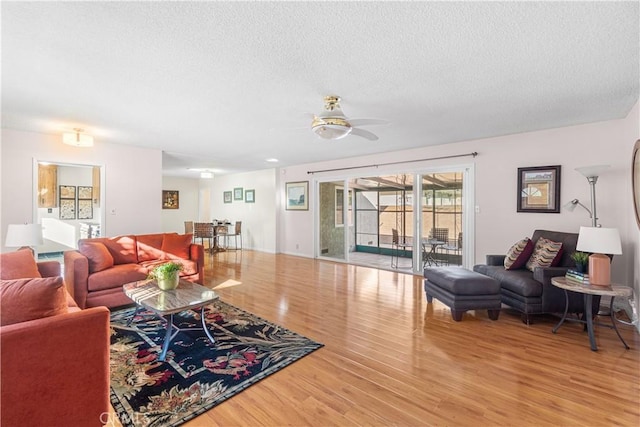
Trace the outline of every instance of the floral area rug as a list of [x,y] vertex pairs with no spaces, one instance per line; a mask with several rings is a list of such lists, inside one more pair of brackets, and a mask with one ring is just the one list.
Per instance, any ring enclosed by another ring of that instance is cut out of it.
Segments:
[[205,313],[205,321],[216,341],[212,344],[201,328],[200,311],[187,311],[174,315],[174,323],[181,328],[200,328],[200,330],[181,331],[172,340],[164,363],[158,360],[165,334],[164,320],[147,311],[139,312],[129,327],[127,322],[135,311],[134,307],[111,313],[111,353],[110,358],[111,380],[111,402],[123,426],[177,426],[197,416],[259,381],[318,349],[323,345],[219,300],[208,307]]

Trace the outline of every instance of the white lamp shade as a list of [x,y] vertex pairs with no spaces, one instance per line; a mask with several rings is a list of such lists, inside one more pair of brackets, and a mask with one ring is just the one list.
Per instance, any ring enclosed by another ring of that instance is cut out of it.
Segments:
[[580,229],[578,240],[576,248],[578,251],[602,254],[607,254],[618,255],[622,254],[620,236],[618,230],[614,228],[586,227],[582,226]]
[[8,227],[5,245],[7,247],[37,246],[43,244],[42,227],[40,224],[9,224]]
[[584,176],[588,178],[593,177],[597,177],[605,170],[611,167],[609,166],[611,165],[595,165],[593,166],[589,166],[576,168],[575,170],[582,174]]
[[564,205],[563,207],[569,211],[572,212],[574,211],[579,201],[577,200],[579,199],[574,199]]

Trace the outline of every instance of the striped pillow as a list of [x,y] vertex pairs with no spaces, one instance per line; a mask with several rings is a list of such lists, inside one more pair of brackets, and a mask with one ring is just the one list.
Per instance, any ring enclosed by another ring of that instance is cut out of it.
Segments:
[[562,255],[562,242],[555,242],[545,238],[540,237],[536,243],[533,253],[525,265],[527,269],[533,272],[536,267],[550,267],[558,264]]
[[522,268],[530,257],[533,251],[534,247],[533,242],[527,237],[517,242],[509,249],[504,260],[504,266],[506,270],[511,270],[518,269]]

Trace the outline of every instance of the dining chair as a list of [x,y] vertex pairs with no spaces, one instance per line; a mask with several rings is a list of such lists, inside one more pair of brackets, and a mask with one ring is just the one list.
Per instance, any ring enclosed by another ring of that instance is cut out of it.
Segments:
[[[401,243],[397,229],[392,228],[392,247],[391,268],[398,268],[399,254],[400,250],[405,251],[412,250],[412,245],[407,243],[404,235]],[[413,256],[411,256],[411,267],[413,270]],[[394,257],[395,259],[395,265],[394,262]]]
[[208,249],[211,250],[212,248],[212,244],[214,236],[214,229],[212,223],[206,223],[194,222],[193,225],[194,226],[193,235],[194,240],[199,239],[204,247],[204,239],[207,239],[209,243]]
[[[194,222],[192,221],[184,221],[185,233],[186,234],[194,234]],[[193,237],[192,240],[193,242]]]
[[[234,231],[230,233],[227,233],[226,238],[233,237],[235,238],[235,245],[234,250],[238,249],[242,250],[242,238],[241,229],[242,221],[236,221],[235,224]],[[240,238],[240,245],[238,248],[238,238]],[[227,246],[228,248],[228,243]]]

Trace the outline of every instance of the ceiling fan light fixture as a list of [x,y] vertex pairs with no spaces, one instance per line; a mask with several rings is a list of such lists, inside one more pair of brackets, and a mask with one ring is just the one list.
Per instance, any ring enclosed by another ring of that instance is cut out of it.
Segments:
[[83,129],[77,128],[72,129],[75,132],[67,132],[63,133],[63,143],[69,145],[80,147],[92,147],[94,144],[94,139],[91,135],[85,134]]
[[351,134],[352,128],[348,121],[341,117],[315,117],[312,123],[312,129],[315,134],[324,139],[334,140],[341,139]]

